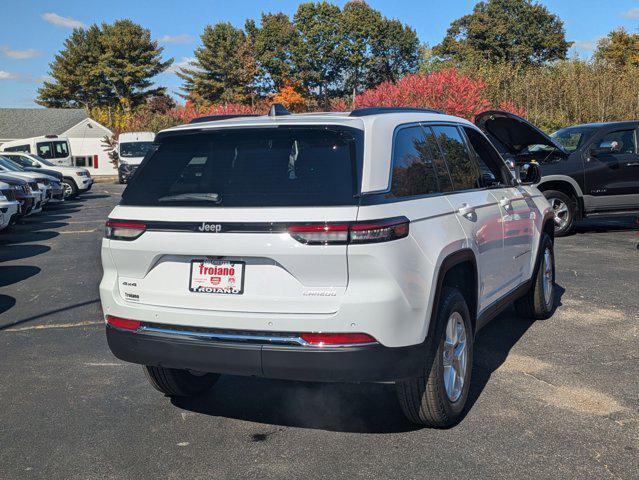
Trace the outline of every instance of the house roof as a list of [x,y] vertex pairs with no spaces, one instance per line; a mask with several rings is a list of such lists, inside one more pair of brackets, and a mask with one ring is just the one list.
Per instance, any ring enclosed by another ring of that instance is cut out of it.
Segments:
[[6,140],[27,138],[45,135],[60,135],[88,117],[87,112],[83,109],[63,109],[41,108],[0,108],[0,139]]

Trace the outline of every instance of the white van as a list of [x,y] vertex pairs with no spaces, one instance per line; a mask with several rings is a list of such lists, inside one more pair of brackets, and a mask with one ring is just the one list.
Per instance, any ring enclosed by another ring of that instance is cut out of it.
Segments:
[[66,137],[62,137],[55,135],[45,135],[47,136],[34,137],[6,142],[0,146],[0,150],[8,152],[25,152],[34,154],[49,161],[58,166],[72,166],[72,156],[69,141]]
[[118,175],[120,183],[127,183],[129,179],[142,161],[145,155],[151,150],[155,137],[155,133],[151,132],[127,132],[119,135],[116,150],[119,160]]

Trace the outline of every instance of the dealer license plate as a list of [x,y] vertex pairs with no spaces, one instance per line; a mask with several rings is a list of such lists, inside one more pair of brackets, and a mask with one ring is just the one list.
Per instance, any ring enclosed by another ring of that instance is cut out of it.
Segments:
[[192,260],[191,265],[189,289],[191,292],[204,293],[231,294],[239,295],[243,293],[244,272],[245,262],[233,262],[225,260]]

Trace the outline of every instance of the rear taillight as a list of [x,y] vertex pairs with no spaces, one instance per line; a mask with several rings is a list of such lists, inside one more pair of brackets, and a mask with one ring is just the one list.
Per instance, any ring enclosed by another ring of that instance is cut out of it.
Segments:
[[109,220],[106,223],[105,234],[105,238],[116,240],[133,240],[141,236],[146,231],[146,224],[138,222],[125,221]]
[[289,226],[288,231],[293,238],[302,243],[312,245],[356,244],[386,242],[406,237],[409,232],[409,220],[405,217],[397,217],[388,219],[357,222],[346,224],[342,223],[336,224],[330,223],[295,225]]
[[107,324],[113,327],[125,330],[135,331],[139,329],[141,325],[141,321],[127,319],[108,315],[106,317]]
[[377,343],[376,342],[375,338],[367,334],[361,333],[302,333],[300,336],[308,345],[321,346],[352,345]]

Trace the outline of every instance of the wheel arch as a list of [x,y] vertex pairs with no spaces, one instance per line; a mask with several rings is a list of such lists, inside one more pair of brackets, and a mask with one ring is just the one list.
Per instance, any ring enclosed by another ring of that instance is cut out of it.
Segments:
[[474,334],[476,330],[477,315],[479,300],[478,276],[477,261],[474,252],[470,249],[464,249],[452,253],[443,259],[437,273],[435,293],[431,311],[431,320],[429,323],[428,333],[427,337],[432,338],[435,326],[435,320],[437,316],[437,310],[443,290],[447,286],[453,287],[458,289],[466,299],[471,316],[471,320]]
[[555,190],[560,191],[574,198],[576,203],[578,216],[582,215],[584,211],[584,206],[583,193],[578,183],[572,177],[561,175],[552,175],[543,177],[541,182],[536,187],[542,192],[550,190]]

